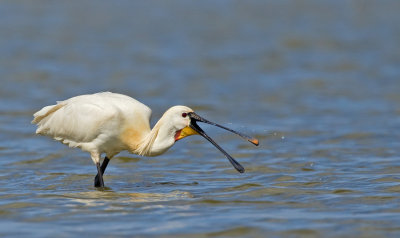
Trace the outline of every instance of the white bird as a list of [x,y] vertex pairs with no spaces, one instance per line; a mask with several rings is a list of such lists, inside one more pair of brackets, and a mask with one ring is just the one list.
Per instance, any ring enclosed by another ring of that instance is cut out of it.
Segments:
[[[89,95],[81,95],[59,102],[55,105],[46,106],[34,114],[33,124],[37,124],[36,134],[49,136],[71,147],[77,147],[82,150],[90,153],[91,158],[97,167],[97,174],[95,181],[95,187],[104,187],[103,174],[110,160],[121,151],[126,150],[131,153],[146,156],[156,156],[164,153],[178,140],[188,136],[198,134],[203,136],[221,151],[229,160],[236,170],[243,173],[245,169],[217,144],[198,126],[196,122],[204,122],[230,131],[244,138],[257,146],[259,140],[209,121],[197,115],[191,108],[184,106],[175,106],[168,109],[151,130],[150,123],[151,109],[137,100],[125,95],[108,92],[104,92]],[[105,154],[105,159],[100,167],[101,154]]]

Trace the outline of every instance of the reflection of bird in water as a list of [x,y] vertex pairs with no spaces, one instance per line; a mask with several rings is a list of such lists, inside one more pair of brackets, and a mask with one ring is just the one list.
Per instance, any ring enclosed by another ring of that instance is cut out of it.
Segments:
[[[204,122],[230,131],[246,139],[257,146],[258,140],[207,120],[199,116],[186,106],[175,106],[168,109],[151,130],[150,125],[151,109],[133,98],[119,94],[105,92],[78,96],[59,102],[55,105],[47,106],[35,113],[33,123],[38,124],[37,134],[49,136],[71,147],[77,147],[90,153],[92,160],[96,164],[98,173],[95,179],[95,187],[104,187],[103,174],[110,159],[121,151],[126,150],[132,153],[147,156],[156,156],[164,153],[178,140],[190,135],[199,134],[208,140],[223,153],[224,153],[236,170],[243,173],[245,169],[226,152],[220,147],[198,126],[196,122]],[[100,158],[104,152],[106,156],[100,167]]]

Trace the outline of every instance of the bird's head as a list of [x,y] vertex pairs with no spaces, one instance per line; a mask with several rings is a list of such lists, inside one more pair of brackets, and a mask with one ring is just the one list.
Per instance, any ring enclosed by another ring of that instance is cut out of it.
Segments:
[[170,133],[175,136],[175,141],[179,140],[187,136],[189,136],[197,133],[188,130],[188,129],[190,125],[190,119],[187,114],[194,111],[190,108],[185,106],[175,106],[168,109],[163,116],[163,120],[165,120],[165,123],[169,123]]
[[191,135],[201,135],[210,142],[224,154],[235,168],[237,170],[242,173],[244,172],[244,168],[226,152],[211,138],[198,126],[197,122],[201,122],[209,124],[229,131],[233,133],[238,135],[244,139],[248,140],[248,141],[257,146],[259,145],[258,139],[252,137],[236,131],[205,119],[196,114],[191,108],[184,106],[174,106],[168,110],[165,114],[166,118],[170,123],[171,127],[174,131],[171,133],[175,133],[175,141],[177,141]]

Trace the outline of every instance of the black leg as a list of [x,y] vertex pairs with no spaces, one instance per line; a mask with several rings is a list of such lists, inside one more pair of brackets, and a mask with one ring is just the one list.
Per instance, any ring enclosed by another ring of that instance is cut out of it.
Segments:
[[104,182],[103,178],[102,174],[103,175],[108,164],[110,160],[106,156],[101,166],[97,165],[98,171],[98,172],[94,180],[94,186],[97,187],[104,187]]
[[95,187],[104,187],[104,182],[103,177],[101,172],[100,163],[96,163],[98,174],[97,173],[98,177],[98,178],[95,182]]

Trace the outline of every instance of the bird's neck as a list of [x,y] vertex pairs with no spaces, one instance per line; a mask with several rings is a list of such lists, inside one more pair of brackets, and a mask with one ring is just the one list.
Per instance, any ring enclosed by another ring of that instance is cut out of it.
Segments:
[[162,123],[159,121],[145,137],[134,152],[134,153],[145,156],[156,156],[164,153],[173,145],[175,141],[174,137],[174,133],[170,127],[166,124]]

